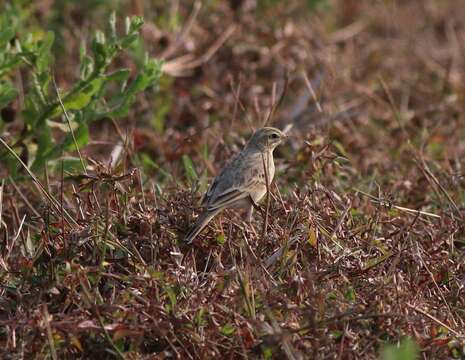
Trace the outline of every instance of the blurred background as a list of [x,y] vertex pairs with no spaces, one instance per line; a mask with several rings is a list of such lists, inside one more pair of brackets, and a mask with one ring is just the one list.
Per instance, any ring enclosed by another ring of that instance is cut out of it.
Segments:
[[[415,1],[295,0],[283,2],[274,0],[186,1],[56,1],[49,0],[4,2],[1,18],[2,29],[14,28],[14,37],[8,38],[10,56],[20,44],[34,53],[51,31],[54,35],[41,70],[31,59],[10,67],[4,66],[2,87],[13,86],[17,95],[3,100],[0,124],[1,133],[16,145],[16,149],[36,170],[46,161],[51,164],[67,150],[66,157],[74,149],[70,141],[59,149],[42,141],[35,121],[25,118],[25,113],[36,112],[36,118],[45,114],[43,109],[31,110],[28,100],[36,82],[42,83],[43,95],[57,102],[51,79],[39,73],[51,70],[63,95],[81,85],[91,71],[96,55],[91,50],[96,32],[101,31],[111,40],[111,32],[125,34],[125,17],[140,16],[145,20],[139,33],[108,61],[107,73],[121,72],[105,85],[105,91],[91,94],[99,109],[106,108],[93,117],[80,114],[87,104],[71,114],[73,124],[85,133],[80,141],[82,155],[108,160],[116,141],[123,141],[131,151],[129,158],[149,174],[163,180],[163,172],[181,174],[184,168],[180,160],[196,162],[199,172],[213,166],[215,156],[229,157],[230,147],[266,121],[273,107],[272,124],[282,128],[293,123],[296,138],[284,152],[288,157],[302,147],[302,140],[328,135],[342,156],[348,157],[362,174],[388,173],[386,158],[402,157],[408,140],[424,147],[427,153],[439,160],[445,160],[448,172],[457,172],[464,150],[457,135],[463,133],[463,62],[464,10],[458,1]],[[130,94],[121,90],[142,72],[147,57],[163,61],[159,73],[150,78],[144,86]],[[65,120],[45,113],[48,138],[59,144],[69,131]],[[131,98],[126,108],[111,112],[107,109],[124,97]],[[78,160],[67,159],[70,168],[80,168]],[[28,65],[37,70],[33,76]]]

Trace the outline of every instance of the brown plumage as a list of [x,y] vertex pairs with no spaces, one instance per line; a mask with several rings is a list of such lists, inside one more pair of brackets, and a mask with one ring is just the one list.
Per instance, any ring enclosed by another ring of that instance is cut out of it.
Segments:
[[185,241],[190,244],[194,239],[217,214],[223,210],[229,208],[246,208],[248,211],[248,219],[251,220],[254,205],[266,194],[267,188],[266,179],[267,177],[270,184],[273,179],[275,171],[273,156],[273,150],[287,137],[283,132],[278,129],[270,127],[265,127],[256,131],[250,140],[241,152],[237,155],[222,169],[217,177],[213,181],[210,187],[203,198],[202,205],[205,209],[199,216],[194,224],[186,235]]

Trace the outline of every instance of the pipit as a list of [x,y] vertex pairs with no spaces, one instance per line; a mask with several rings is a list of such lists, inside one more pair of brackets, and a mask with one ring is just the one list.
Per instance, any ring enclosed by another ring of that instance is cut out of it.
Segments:
[[257,205],[258,201],[265,195],[275,173],[273,154],[274,149],[286,139],[287,135],[278,129],[270,127],[264,127],[255,132],[242,151],[238,154],[224,167],[213,181],[203,198],[202,203],[204,210],[186,235],[185,241],[190,244],[195,238],[216,215],[225,209],[234,209],[243,208],[247,209],[247,220],[251,222],[253,210]]

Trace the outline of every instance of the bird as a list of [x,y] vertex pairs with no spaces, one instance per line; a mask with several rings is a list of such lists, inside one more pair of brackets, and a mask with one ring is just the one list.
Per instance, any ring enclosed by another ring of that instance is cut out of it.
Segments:
[[242,208],[247,210],[247,220],[251,222],[253,210],[266,193],[275,175],[275,168],[273,154],[275,148],[286,140],[288,136],[282,131],[273,127],[262,127],[255,131],[245,146],[220,172],[214,179],[204,196],[201,202],[203,210],[185,236],[185,242],[190,244],[217,214],[226,209],[235,209]]

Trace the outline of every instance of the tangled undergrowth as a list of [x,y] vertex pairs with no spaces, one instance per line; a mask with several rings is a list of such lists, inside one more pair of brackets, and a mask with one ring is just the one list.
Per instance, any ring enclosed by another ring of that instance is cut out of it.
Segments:
[[[252,8],[248,1],[230,1],[202,10],[180,7],[192,24],[180,38],[146,21],[143,36],[158,44],[168,42],[168,60],[190,50],[200,60],[227,28],[231,32],[205,60],[183,67],[183,78],[170,66],[171,78],[163,77],[155,101],[141,94],[125,119],[91,125],[93,141],[80,150],[86,171],[36,172],[34,180],[19,166],[20,178],[6,177],[0,183],[0,293],[0,353],[3,358],[189,358],[388,359],[396,349],[388,344],[401,344],[409,359],[464,358],[465,352],[465,199],[463,170],[465,157],[464,126],[464,49],[459,40],[465,38],[465,11],[458,1],[411,1],[401,2],[327,1],[329,7],[304,11],[299,1]],[[262,125],[272,108],[271,121],[277,126],[293,125],[290,142],[276,151],[277,174],[270,195],[249,225],[235,212],[224,212],[188,247],[181,240],[198,212],[199,199],[210,177],[239,149],[251,128]],[[16,137],[21,119],[19,115],[14,124],[4,126],[2,138],[10,140]],[[65,67],[56,78],[73,82]],[[149,111],[151,100],[159,106]],[[71,33],[69,44],[77,42]]]

